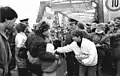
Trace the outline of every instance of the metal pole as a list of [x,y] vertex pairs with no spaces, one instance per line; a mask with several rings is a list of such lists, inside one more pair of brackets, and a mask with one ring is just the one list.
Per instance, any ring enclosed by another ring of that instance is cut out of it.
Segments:
[[103,0],[98,0],[98,12],[99,18],[99,22],[104,22],[104,17],[103,4]]

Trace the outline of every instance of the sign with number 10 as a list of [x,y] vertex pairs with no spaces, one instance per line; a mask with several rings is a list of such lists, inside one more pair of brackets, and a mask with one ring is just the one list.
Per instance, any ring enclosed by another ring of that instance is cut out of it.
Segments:
[[119,11],[120,9],[120,0],[106,0],[105,4],[107,9],[111,11]]

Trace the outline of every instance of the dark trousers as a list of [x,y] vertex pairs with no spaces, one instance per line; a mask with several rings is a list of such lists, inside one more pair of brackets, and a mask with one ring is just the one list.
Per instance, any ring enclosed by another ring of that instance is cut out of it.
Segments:
[[8,74],[4,75],[7,76],[13,76],[11,74],[11,70],[14,69],[15,65],[11,63],[13,63],[13,62],[12,58],[11,61],[8,67]]
[[38,76],[42,76],[43,72],[42,73],[41,65],[33,64],[32,64],[28,62],[28,70],[33,73],[37,75]]
[[79,76],[79,63],[76,59],[73,53],[69,53],[67,56],[66,60],[67,64],[67,75],[70,76]]
[[119,59],[116,63],[117,72],[116,76],[120,76],[120,61]]
[[18,68],[18,76],[27,76],[28,74],[28,69],[26,68]]
[[87,76],[96,76],[96,66],[85,66],[81,64],[79,66],[79,76],[86,76],[87,73]]
[[11,73],[10,69],[9,71],[8,69],[8,74],[4,76],[12,76]]

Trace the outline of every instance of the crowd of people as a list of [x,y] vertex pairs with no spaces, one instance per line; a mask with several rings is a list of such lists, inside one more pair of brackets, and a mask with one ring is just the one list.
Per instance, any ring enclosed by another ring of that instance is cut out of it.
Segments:
[[[44,72],[46,72],[45,68],[46,66],[42,64],[49,63],[53,63],[57,61],[57,65],[60,65],[56,67],[59,67],[61,64],[61,58],[65,58],[67,67],[66,72],[68,73],[65,75],[70,76],[102,76],[101,72],[102,73],[106,73],[112,76],[120,76],[120,31],[120,17],[116,17],[114,20],[107,23],[94,23],[96,22],[90,23],[82,23],[70,18],[68,21],[69,21],[68,30],[64,37],[65,37],[64,40],[54,39],[52,37],[54,34],[49,31],[51,29],[49,24],[47,22],[43,21],[37,23],[35,28],[30,31],[29,32],[29,27],[28,18],[26,19],[20,20],[20,23],[16,24],[15,23],[15,22],[18,17],[18,15],[15,10],[10,7],[6,6],[4,7],[0,7],[0,76],[11,76],[11,70],[17,68],[18,72],[18,76],[32,76],[33,74],[37,76],[42,76]],[[53,73],[56,69],[52,71]]]

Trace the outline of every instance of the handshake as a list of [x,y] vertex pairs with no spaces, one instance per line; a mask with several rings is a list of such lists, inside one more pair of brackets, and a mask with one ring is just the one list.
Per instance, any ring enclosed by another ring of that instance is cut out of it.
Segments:
[[[27,53],[28,59],[31,64],[40,64],[40,60],[39,57],[34,58],[34,57],[31,56],[29,50]],[[52,54],[55,55],[55,59],[58,60],[60,60],[60,56],[57,54]]]

